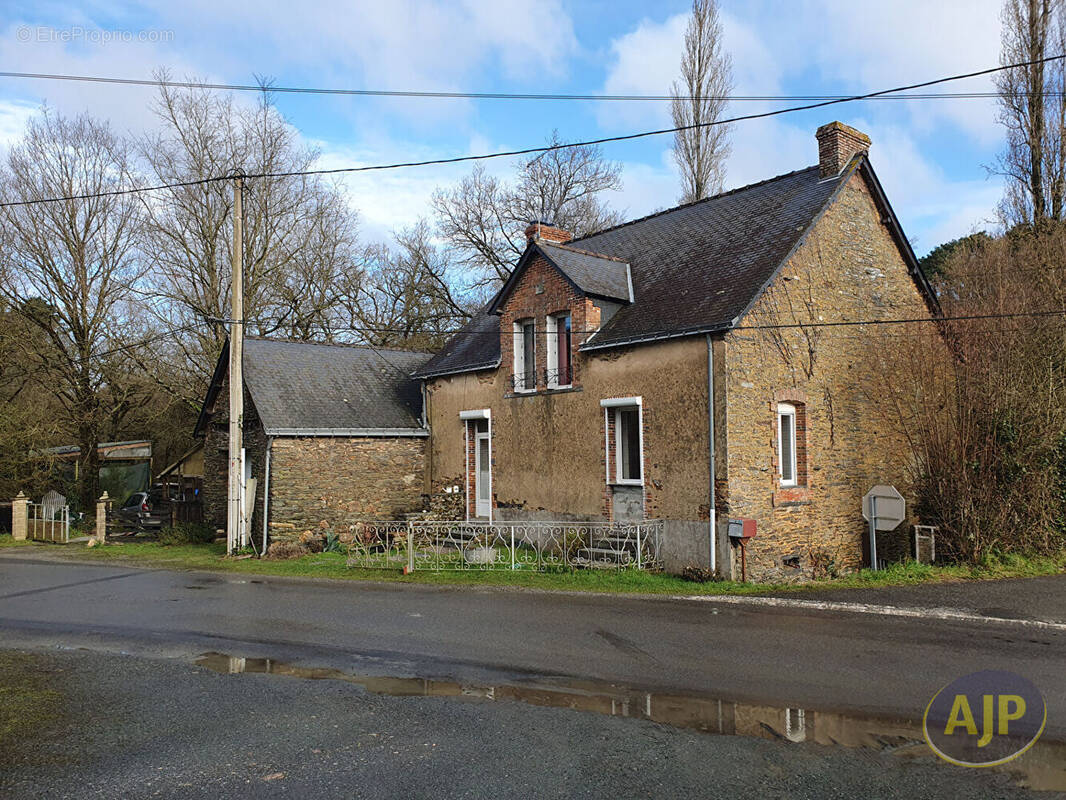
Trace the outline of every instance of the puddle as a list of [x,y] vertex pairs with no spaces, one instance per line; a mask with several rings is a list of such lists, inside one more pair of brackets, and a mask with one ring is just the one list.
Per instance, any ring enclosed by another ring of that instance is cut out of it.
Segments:
[[[567,709],[637,719],[711,734],[747,736],[780,741],[876,750],[906,756],[935,758],[924,741],[921,721],[857,715],[811,709],[742,703],[700,694],[645,692],[610,683],[545,680],[508,683],[478,684],[420,678],[359,675],[332,668],[298,666],[266,658],[245,658],[210,651],[197,658],[195,664],[222,674],[260,673],[314,680],[335,680],[354,684],[376,694],[407,697],[447,697],[491,701],[511,701],[537,706]],[[1039,791],[1066,791],[1066,743],[1042,739],[1017,760],[997,769],[1014,775],[1022,786]]]

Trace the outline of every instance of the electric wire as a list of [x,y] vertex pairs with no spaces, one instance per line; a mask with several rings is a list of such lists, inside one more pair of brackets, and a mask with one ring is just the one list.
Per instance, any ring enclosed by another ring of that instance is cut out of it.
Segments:
[[[703,123],[642,131],[629,134],[481,154],[363,166],[277,172],[241,173],[246,178],[254,179],[346,174],[473,162],[499,158],[538,154],[560,150],[634,140],[676,133],[684,131],[772,117],[852,102],[860,101],[950,82],[988,75],[1008,70],[1066,59],[1066,55],[1057,55],[960,74],[872,92],[722,119]],[[1,208],[141,193],[165,189],[192,186],[231,179],[236,173],[227,175],[146,187],[131,187],[78,195],[3,202]]]
[[[457,91],[402,90],[285,86],[274,85],[266,82],[257,84],[242,84],[162,79],[146,79],[106,76],[8,71],[0,71],[0,78],[79,82],[131,86],[270,93],[397,98],[558,101],[673,101],[674,95],[632,94],[469,92]],[[701,99],[734,102],[795,102],[843,100],[851,96],[826,94],[780,95],[737,95],[711,96]],[[868,99],[919,100],[960,99],[983,99],[999,97],[995,91],[973,92],[920,93],[884,95]],[[1045,96],[1063,96],[1063,92],[1045,92]],[[693,100],[692,96],[680,96],[684,100]]]

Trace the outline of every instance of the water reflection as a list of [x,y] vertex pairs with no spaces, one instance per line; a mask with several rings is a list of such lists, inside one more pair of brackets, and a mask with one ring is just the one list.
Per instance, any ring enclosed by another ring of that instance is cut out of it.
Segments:
[[[304,667],[264,658],[246,658],[217,653],[204,653],[195,663],[220,674],[263,673],[315,680],[336,680],[356,684],[374,693],[393,696],[476,698],[491,701],[508,700],[536,706],[559,708],[646,720],[679,728],[724,735],[737,735],[792,742],[879,750],[917,757],[934,757],[923,739],[921,721],[857,715],[801,708],[742,703],[696,694],[644,692],[609,683],[551,680],[484,685],[418,678],[357,675],[330,668]],[[1015,774],[1022,786],[1037,790],[1066,790],[1066,744],[1044,738],[1020,758],[998,769]]]

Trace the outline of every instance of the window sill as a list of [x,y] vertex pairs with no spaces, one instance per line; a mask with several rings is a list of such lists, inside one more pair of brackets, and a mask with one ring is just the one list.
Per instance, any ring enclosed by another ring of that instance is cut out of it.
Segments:
[[584,391],[581,386],[568,386],[566,387],[548,387],[543,389],[505,392],[504,397],[506,399],[561,394]]
[[614,480],[607,485],[611,486],[628,487],[630,488],[637,487],[643,487],[645,483],[641,480]]

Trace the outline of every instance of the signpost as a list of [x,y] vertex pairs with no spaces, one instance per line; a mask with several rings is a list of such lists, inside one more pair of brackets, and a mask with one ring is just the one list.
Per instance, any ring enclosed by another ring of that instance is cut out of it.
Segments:
[[862,512],[864,519],[870,523],[870,545],[871,565],[873,569],[878,569],[876,541],[876,532],[894,530],[906,517],[906,502],[902,495],[891,485],[876,485],[862,499]]

